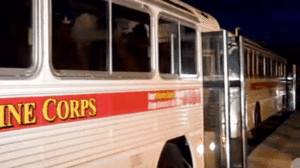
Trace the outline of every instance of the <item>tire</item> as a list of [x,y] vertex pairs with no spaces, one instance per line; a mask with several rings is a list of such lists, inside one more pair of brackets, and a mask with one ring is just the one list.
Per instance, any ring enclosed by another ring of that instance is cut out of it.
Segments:
[[159,160],[157,168],[184,168],[184,164],[183,157],[179,148],[175,144],[171,143],[167,143],[164,147]]
[[284,94],[282,97],[282,108],[284,112],[286,108],[287,107],[286,104],[286,96]]
[[256,128],[261,122],[261,116],[260,109],[260,105],[257,101],[255,109],[255,124],[254,124]]
[[261,121],[260,105],[257,101],[255,108],[254,117],[254,128],[249,132],[248,133],[248,139],[255,139],[255,138],[259,133],[258,125],[260,125]]

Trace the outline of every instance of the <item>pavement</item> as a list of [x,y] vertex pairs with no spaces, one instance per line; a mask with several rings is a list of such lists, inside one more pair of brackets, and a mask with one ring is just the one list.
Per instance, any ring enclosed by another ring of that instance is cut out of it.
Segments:
[[274,132],[260,143],[248,156],[247,162],[248,168],[293,168],[300,167],[300,111],[296,111],[291,114],[288,119],[283,122]]

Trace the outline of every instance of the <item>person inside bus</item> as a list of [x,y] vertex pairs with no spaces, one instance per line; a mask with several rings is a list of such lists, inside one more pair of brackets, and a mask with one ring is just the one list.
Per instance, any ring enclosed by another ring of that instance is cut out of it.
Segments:
[[77,56],[81,63],[81,68],[85,70],[89,70],[90,69],[89,64],[90,66],[90,58],[91,44],[97,40],[106,40],[106,32],[98,29],[97,26],[97,22],[98,18],[94,15],[89,13],[83,13],[75,19],[74,24],[71,30],[71,36],[74,41],[75,41],[77,49]]
[[133,28],[133,32],[130,35],[130,45],[132,53],[136,61],[138,68],[137,66],[138,71],[144,72],[148,72],[150,69],[149,63],[150,61],[148,55],[149,40],[148,39],[147,30],[144,24],[140,23]]
[[132,32],[128,33],[125,33],[120,30],[119,29],[117,25],[118,23],[117,22],[113,22],[114,27],[113,32],[113,66],[115,71],[119,71],[142,72],[148,72],[150,69],[150,63],[149,65],[150,60],[148,56],[148,52],[149,42],[147,34],[147,30],[143,24],[139,24],[132,28]]

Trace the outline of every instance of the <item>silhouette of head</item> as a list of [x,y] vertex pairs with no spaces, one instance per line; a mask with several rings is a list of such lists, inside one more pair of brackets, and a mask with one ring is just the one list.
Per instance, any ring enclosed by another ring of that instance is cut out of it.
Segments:
[[143,24],[140,24],[136,25],[133,29],[134,36],[135,35],[139,37],[147,37],[147,31],[144,25]]

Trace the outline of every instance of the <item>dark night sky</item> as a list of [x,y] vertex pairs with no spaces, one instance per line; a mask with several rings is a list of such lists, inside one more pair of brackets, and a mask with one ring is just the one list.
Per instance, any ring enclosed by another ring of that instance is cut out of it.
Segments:
[[287,58],[289,62],[300,64],[300,47],[300,0],[254,0],[250,1],[240,0],[231,0],[227,1],[221,0],[204,1],[196,0],[181,0],[193,6],[214,16],[219,21],[221,28],[232,31],[237,27],[241,28],[240,33],[244,36],[252,38],[265,44],[267,44],[267,48],[271,49],[280,55]]

